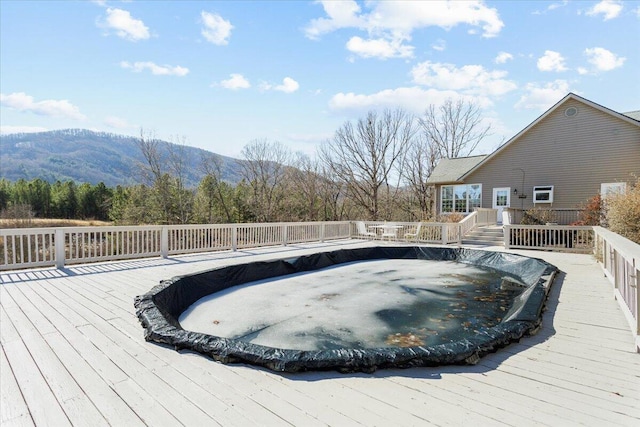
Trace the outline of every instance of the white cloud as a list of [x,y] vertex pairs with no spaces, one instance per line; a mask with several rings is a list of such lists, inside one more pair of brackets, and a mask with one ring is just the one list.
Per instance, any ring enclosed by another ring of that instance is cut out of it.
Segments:
[[404,1],[372,1],[364,3],[371,8],[370,13],[360,13],[360,8],[355,1],[336,2],[329,0],[321,1],[328,18],[321,18],[312,20],[305,30],[308,37],[314,38],[341,28],[356,28],[370,32],[380,31],[401,33],[405,35],[409,34],[415,29],[433,26],[437,26],[448,30],[459,24],[466,24],[484,29],[483,36],[494,37],[500,32],[504,24],[500,19],[496,9],[486,7],[482,1],[432,1],[426,2]]
[[568,5],[568,0],[563,0],[562,2],[558,3],[554,3],[550,4],[544,11],[537,10],[532,13],[535,15],[539,15],[546,14],[546,12],[555,10]]
[[480,107],[485,108],[491,106],[492,102],[487,97],[479,97],[467,95],[451,90],[424,89],[419,87],[400,87],[402,88],[388,89],[372,94],[338,93],[331,98],[329,105],[332,110],[349,111],[353,111],[354,113],[365,112],[371,109],[380,108],[395,108],[399,107],[411,112],[418,114],[423,112],[428,105],[433,104],[438,105],[451,98],[467,100],[474,103]]
[[436,88],[442,90],[450,90],[459,91],[467,95],[490,96],[500,96],[517,88],[516,84],[512,81],[506,79],[507,72],[498,70],[490,71],[485,69],[480,65],[468,65],[458,68],[451,64],[426,61],[415,66],[411,71],[414,82],[419,84]]
[[116,35],[124,39],[135,41],[144,40],[150,38],[150,33],[148,28],[142,20],[134,19],[128,11],[120,9],[108,8],[106,12],[107,14],[106,19],[98,25],[109,30],[115,31]]
[[230,78],[226,80],[223,80],[218,84],[224,88],[233,90],[244,89],[251,87],[251,86],[248,80],[240,74],[235,73],[230,75]]
[[231,30],[234,28],[230,21],[226,20],[219,15],[218,14],[201,11],[201,16],[203,27],[201,33],[208,42],[218,45],[227,45],[231,34]]
[[328,18],[318,18],[312,20],[305,30],[305,33],[308,38],[317,39],[322,35],[343,28],[353,27],[358,28],[365,28],[365,21],[358,15],[361,10],[356,1],[352,0],[346,1],[327,1],[321,2]]
[[558,3],[552,3],[552,4],[548,6],[547,10],[553,10],[557,9],[561,7],[565,7],[568,3],[568,0],[563,0],[562,2]]
[[129,123],[124,119],[118,117],[112,116],[105,118],[104,123],[108,126],[112,128],[121,129],[127,129],[136,128],[137,126]]
[[446,48],[446,41],[442,39],[438,39],[436,42],[431,45],[432,49],[433,49],[437,51],[444,51]]
[[525,86],[525,93],[515,105],[516,108],[521,109],[534,109],[543,111],[549,108],[570,92],[569,83],[565,80],[555,80],[555,81],[542,84],[530,83]]
[[382,58],[412,56],[414,47],[403,43],[411,39],[412,32],[417,29],[434,26],[448,30],[458,25],[466,24],[475,29],[481,29],[483,37],[496,37],[504,25],[495,8],[489,8],[481,1],[431,1],[427,2],[411,1],[369,1],[362,3],[370,10],[363,12],[356,1],[335,1],[325,0],[321,2],[327,17],[313,19],[304,30],[307,38],[316,39],[325,34],[341,29],[350,28],[366,32],[369,40],[353,36],[346,45],[349,50],[362,56]]
[[587,61],[594,66],[596,72],[601,71],[610,71],[623,65],[626,59],[625,57],[620,57],[605,48],[597,47],[593,48],[587,48],[584,52],[587,57]]
[[271,90],[280,91],[286,93],[291,93],[296,92],[299,88],[299,83],[293,79],[289,77],[284,77],[282,85],[274,85],[267,82],[262,82],[260,85],[260,90],[266,91]]
[[373,39],[365,40],[360,37],[356,36],[350,39],[346,45],[346,49],[362,57],[367,58],[375,57],[376,58],[385,59],[397,57],[402,58],[413,57],[413,46],[402,45],[402,40]]
[[510,60],[513,60],[513,55],[509,53],[502,51],[498,53],[498,54],[494,61],[498,64],[503,64]]
[[44,132],[49,130],[43,127],[33,126],[18,126],[2,125],[0,128],[0,134],[7,135],[7,134],[24,133],[29,133]]
[[121,67],[125,69],[130,69],[135,72],[141,72],[146,69],[150,71],[153,75],[162,75],[185,76],[189,73],[189,69],[184,67],[178,66],[173,66],[165,65],[161,66],[156,64],[152,62],[140,62],[130,63],[126,61],[122,61],[120,64]]
[[299,83],[293,79],[289,77],[285,77],[282,84],[274,87],[274,90],[281,91],[287,93],[292,93],[298,90],[299,88]]
[[82,120],[87,117],[80,113],[79,109],[67,100],[46,100],[35,102],[33,97],[21,92],[17,93],[13,93],[8,95],[0,94],[0,105],[22,112],[30,112],[39,115],[54,117],[67,118],[78,120]]
[[546,50],[543,56],[539,58],[537,62],[537,66],[540,71],[554,71],[559,72],[566,71],[567,67],[564,65],[565,60],[559,52],[552,51],[550,50]]
[[623,9],[623,5],[621,1],[613,0],[602,0],[587,11],[586,14],[590,16],[594,16],[603,15],[603,19],[606,21],[618,17]]

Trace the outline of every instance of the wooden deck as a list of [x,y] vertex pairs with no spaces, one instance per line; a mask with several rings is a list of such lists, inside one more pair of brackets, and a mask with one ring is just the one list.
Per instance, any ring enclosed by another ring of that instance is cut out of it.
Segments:
[[192,353],[178,353],[172,349],[145,342],[133,306],[134,297],[149,290],[161,279],[231,263],[288,256],[355,245],[353,241],[254,250],[75,266],[63,270],[47,269],[0,273],[1,393],[0,422],[2,426],[52,425],[101,426],[172,425],[205,426],[293,425],[298,426],[511,425],[515,426],[546,425],[640,426],[640,356],[634,352],[634,339],[600,268],[590,255],[513,251],[544,258],[563,270],[551,293],[540,333],[481,359],[478,365],[379,371],[373,374],[306,373],[300,374],[279,374],[242,365],[224,365]]

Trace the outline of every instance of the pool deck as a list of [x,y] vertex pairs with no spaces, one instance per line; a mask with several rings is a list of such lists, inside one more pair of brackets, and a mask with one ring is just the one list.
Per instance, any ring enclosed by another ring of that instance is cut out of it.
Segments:
[[338,426],[508,425],[517,426],[640,426],[640,355],[634,352],[634,337],[613,295],[612,288],[592,256],[533,251],[510,251],[548,260],[562,271],[552,288],[540,332],[485,357],[476,365],[377,371],[373,374],[341,374],[334,372],[281,374],[243,365],[223,365],[205,357],[145,342],[133,305],[134,296],[147,292],[161,279],[229,264],[296,256],[308,253],[372,244],[359,241],[343,241],[175,257],[72,266],[63,270],[41,269],[0,273],[0,423],[3,427],[36,425],[117,426],[216,426],[284,425],[305,426],[327,425]]

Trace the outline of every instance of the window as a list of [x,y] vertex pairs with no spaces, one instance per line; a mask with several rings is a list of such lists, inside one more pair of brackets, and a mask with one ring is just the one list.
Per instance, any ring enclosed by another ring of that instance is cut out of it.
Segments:
[[475,207],[481,207],[481,201],[482,197],[481,184],[462,185],[450,185],[441,187],[441,212],[446,213],[471,213]]
[[602,199],[606,199],[609,196],[619,194],[624,194],[626,191],[626,183],[622,182],[616,183],[602,183],[601,186],[601,192],[600,192]]
[[453,194],[454,194],[453,190],[453,186],[443,186],[441,190],[442,197],[441,204],[442,204],[441,209],[442,212],[453,212],[453,204],[454,199]]
[[533,203],[553,203],[553,198],[554,186],[535,186],[533,189]]

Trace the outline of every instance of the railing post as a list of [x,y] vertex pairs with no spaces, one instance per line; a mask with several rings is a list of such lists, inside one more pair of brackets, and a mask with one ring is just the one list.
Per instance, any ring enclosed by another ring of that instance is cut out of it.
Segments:
[[447,240],[448,228],[447,224],[442,224],[442,228],[441,233],[442,244],[445,245],[447,244]]
[[462,225],[458,224],[458,235],[457,244],[460,245],[462,244]]
[[325,222],[323,222],[321,223],[320,234],[320,242],[324,243],[325,235]]
[[282,233],[283,243],[282,241],[283,246],[287,246],[287,234],[288,228],[286,222],[282,227]]
[[506,250],[510,249],[510,242],[511,240],[510,235],[511,231],[511,226],[509,225],[504,225],[503,228],[503,243]]
[[[636,291],[636,335],[636,351],[640,354],[640,265],[635,265],[635,259],[632,264],[633,270],[635,273],[630,277],[632,286]],[[633,285],[633,281],[635,278],[635,285]]]
[[237,251],[238,241],[238,229],[237,225],[232,225],[232,229],[231,230],[232,234],[231,239],[232,251]]
[[161,257],[164,258],[168,258],[169,240],[169,236],[168,229],[166,226],[162,226],[161,229],[161,238],[160,247]]
[[55,230],[55,264],[57,269],[63,269],[65,265],[65,260],[66,256],[65,251],[65,234],[64,229],[59,228]]

